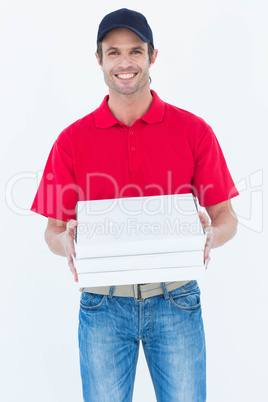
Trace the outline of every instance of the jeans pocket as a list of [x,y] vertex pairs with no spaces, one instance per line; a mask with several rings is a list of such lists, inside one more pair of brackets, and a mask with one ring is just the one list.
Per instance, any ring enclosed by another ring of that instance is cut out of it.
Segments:
[[87,310],[92,310],[97,309],[103,305],[106,299],[106,295],[91,293],[86,292],[82,292],[80,301],[80,305],[82,309]]
[[183,287],[176,289],[175,290],[170,292],[169,297],[170,302],[176,307],[182,309],[182,310],[191,311],[199,309],[201,307],[200,294],[200,290],[198,285],[197,282],[192,286],[188,288],[183,286]]

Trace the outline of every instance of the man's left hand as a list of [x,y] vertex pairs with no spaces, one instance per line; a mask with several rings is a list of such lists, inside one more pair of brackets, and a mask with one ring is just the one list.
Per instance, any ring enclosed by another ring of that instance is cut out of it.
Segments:
[[213,229],[210,223],[210,221],[207,215],[204,213],[200,211],[199,210],[198,214],[200,218],[202,224],[207,234],[207,237],[205,246],[204,251],[205,269],[207,269],[208,264],[210,260],[210,251],[212,246],[213,240]]

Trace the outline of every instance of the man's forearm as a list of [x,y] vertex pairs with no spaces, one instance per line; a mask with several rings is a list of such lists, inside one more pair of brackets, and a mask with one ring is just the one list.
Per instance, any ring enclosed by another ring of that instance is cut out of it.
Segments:
[[47,228],[46,229],[44,236],[45,236],[45,240],[50,250],[55,254],[63,256],[66,256],[66,252],[64,247],[63,244],[63,237],[65,233],[64,233],[66,229],[66,225],[58,226],[54,224],[49,224]]
[[228,209],[224,209],[219,212],[215,218],[211,222],[211,227],[213,234],[213,239],[212,243],[211,248],[215,248],[222,245],[234,237],[236,233],[237,229],[237,218],[234,212]]

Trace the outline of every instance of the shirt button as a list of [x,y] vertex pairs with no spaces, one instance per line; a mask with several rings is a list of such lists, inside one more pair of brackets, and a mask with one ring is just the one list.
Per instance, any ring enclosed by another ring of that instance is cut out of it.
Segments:
[[135,151],[135,147],[131,147],[131,150],[134,151]]
[[133,131],[130,131],[130,135],[133,135],[134,134]]

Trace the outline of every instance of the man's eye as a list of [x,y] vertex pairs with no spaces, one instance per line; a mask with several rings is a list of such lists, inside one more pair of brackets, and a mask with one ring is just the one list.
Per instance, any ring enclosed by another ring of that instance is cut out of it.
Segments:
[[142,53],[140,51],[136,50],[133,51],[134,54],[137,54]]
[[111,51],[113,52],[109,52],[109,55],[114,55],[118,53],[115,51]]

